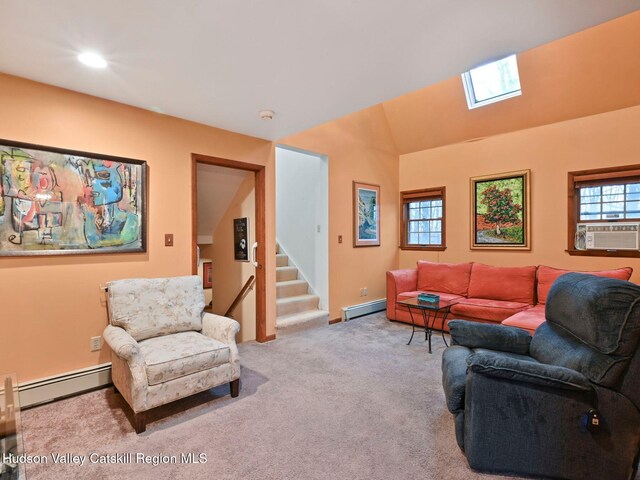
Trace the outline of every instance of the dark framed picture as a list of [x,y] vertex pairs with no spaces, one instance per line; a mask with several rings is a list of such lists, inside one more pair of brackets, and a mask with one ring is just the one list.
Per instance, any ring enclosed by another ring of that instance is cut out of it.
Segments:
[[377,185],[367,184],[353,181],[353,219],[354,223],[353,242],[353,247],[380,246],[380,187]]
[[146,162],[137,160],[22,143],[0,139],[0,256],[17,256],[146,252]]
[[233,219],[234,225],[234,257],[236,261],[249,261],[249,225],[247,216],[242,218]]
[[512,172],[471,178],[471,249],[530,250],[530,169]]
[[212,288],[213,284],[212,273],[212,262],[203,262],[203,288],[207,289],[208,288]]

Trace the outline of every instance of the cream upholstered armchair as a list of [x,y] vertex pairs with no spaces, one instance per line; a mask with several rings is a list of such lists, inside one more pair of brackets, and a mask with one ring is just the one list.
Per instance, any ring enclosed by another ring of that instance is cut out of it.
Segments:
[[134,428],[138,434],[146,430],[146,411],[153,408],[225,383],[230,383],[230,391],[232,398],[238,396],[240,371],[239,356],[235,338],[240,328],[238,322],[229,318],[204,312],[204,296],[199,276],[144,279],[128,279],[109,282],[108,295],[109,324],[104,331],[104,338],[112,350],[112,377],[115,388],[120,392],[134,412]]

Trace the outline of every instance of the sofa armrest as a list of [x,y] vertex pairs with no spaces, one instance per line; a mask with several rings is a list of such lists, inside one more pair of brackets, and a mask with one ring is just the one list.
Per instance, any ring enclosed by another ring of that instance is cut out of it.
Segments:
[[532,338],[529,333],[519,328],[460,320],[450,320],[448,324],[451,337],[452,345],[461,345],[471,348],[482,348],[520,354],[529,354],[529,346]]
[[[391,293],[394,299],[401,293],[411,291],[415,291],[417,288],[417,269],[404,269],[387,271],[387,298]],[[389,291],[391,287],[392,291]]]
[[417,269],[405,269],[401,270],[386,271],[386,283],[387,317],[392,320],[397,320],[396,313],[396,301],[398,294],[410,291],[415,291],[417,288]]
[[240,329],[240,325],[237,321],[230,318],[211,313],[204,313],[202,321],[202,333],[208,337],[219,341],[226,344],[236,344],[236,336]]
[[236,342],[236,336],[240,329],[240,325],[237,321],[230,318],[210,313],[204,313],[202,321],[202,333],[208,337],[219,341],[228,345],[230,350],[230,361],[232,368],[232,376],[235,380],[240,377],[240,371],[239,354]]
[[577,371],[560,366],[540,363],[534,360],[530,361],[506,355],[500,352],[480,352],[469,355],[466,361],[470,371],[508,380],[548,387],[589,392],[593,390],[591,383],[584,375]]
[[138,342],[128,333],[122,328],[110,325],[108,325],[103,332],[103,337],[113,352],[128,363],[133,364],[140,365],[144,363],[140,351]]
[[124,328],[108,325],[102,335],[112,351],[112,380],[114,384],[135,412],[147,410],[147,402],[148,382],[145,364],[137,342]]
[[[585,391],[583,379],[564,377],[553,367],[548,373],[555,381],[559,375],[563,379],[552,386],[540,386],[537,378],[530,373],[524,378],[510,379],[505,371],[504,379],[488,373],[476,373],[470,369],[467,380],[464,416],[464,451],[470,467],[484,471],[516,472],[537,478],[586,478],[629,479],[637,460],[640,414],[630,400],[617,392],[594,384],[592,391]],[[586,427],[586,413],[595,407],[600,411],[601,428],[599,432],[589,432]],[[531,370],[549,367],[531,362],[521,363],[531,363]]]

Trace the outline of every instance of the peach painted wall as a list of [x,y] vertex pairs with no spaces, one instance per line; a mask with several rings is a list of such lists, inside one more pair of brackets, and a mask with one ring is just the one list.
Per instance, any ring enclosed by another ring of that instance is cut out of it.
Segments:
[[638,11],[517,55],[523,95],[480,108],[468,110],[462,82],[459,76],[383,103],[384,108],[399,154],[405,154],[476,138],[489,136],[615,110],[640,104],[640,11]]
[[[446,185],[447,233],[447,249],[443,252],[400,252],[400,268],[413,268],[419,259],[446,262],[474,261],[495,265],[531,265],[544,264],[561,268],[593,270],[632,265],[635,271],[632,280],[640,282],[640,259],[630,258],[577,257],[564,253],[567,246],[567,171],[640,163],[640,106],[619,110],[501,135],[478,141],[456,144],[400,156],[400,191]],[[470,251],[470,177],[513,171],[531,168],[531,190],[532,248],[530,252]]]
[[[385,271],[397,268],[398,258],[397,240],[398,236],[398,157],[382,107],[378,105],[278,141],[279,143],[328,156],[329,182],[329,298],[331,319],[341,318],[341,308],[385,297]],[[381,247],[353,248],[352,184],[353,180],[381,185]],[[368,297],[359,297],[359,289],[368,287]],[[338,243],[338,235],[343,236],[343,243]]]
[[[0,258],[0,372],[17,372],[20,383],[110,361],[109,349],[105,347],[99,352],[90,352],[89,338],[100,334],[108,322],[103,295],[98,288],[111,280],[130,277],[149,277],[191,274],[191,153],[196,153],[266,165],[267,251],[275,251],[275,192],[273,143],[266,141],[158,114],[11,76],[0,74],[0,131],[2,137],[12,140],[146,160],[149,167],[148,252],[141,254]],[[267,334],[275,334],[275,259],[267,255]],[[164,247],[164,233],[174,233],[175,247]]]
[[[223,316],[245,283],[251,275],[255,275],[255,267],[249,262],[235,261],[234,256],[234,238],[233,219],[245,217],[249,218],[249,248],[255,241],[255,176],[253,172],[249,172],[227,209],[213,234],[214,241],[212,245],[205,246],[202,251],[213,260],[213,312]],[[238,340],[243,342],[256,339],[255,287],[247,295],[232,315],[242,325]]]

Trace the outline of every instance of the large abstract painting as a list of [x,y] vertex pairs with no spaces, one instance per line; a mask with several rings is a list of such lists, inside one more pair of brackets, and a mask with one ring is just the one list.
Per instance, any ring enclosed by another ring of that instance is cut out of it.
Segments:
[[376,185],[366,184],[353,181],[354,235],[353,247],[372,246],[380,246],[380,187]]
[[0,256],[140,252],[146,251],[146,162],[140,161],[0,140]]
[[471,230],[472,234],[471,243],[471,249],[509,249],[530,250],[530,215],[529,208],[530,188],[529,184],[530,170],[524,170],[494,175],[471,178],[472,220]]

